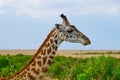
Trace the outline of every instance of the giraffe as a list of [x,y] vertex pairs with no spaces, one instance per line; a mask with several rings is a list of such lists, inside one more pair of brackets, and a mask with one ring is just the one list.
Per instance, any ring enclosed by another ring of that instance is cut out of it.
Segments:
[[37,51],[36,53],[30,61],[19,71],[13,75],[9,77],[5,78],[2,79],[2,77],[0,80],[47,80],[49,79],[45,79],[45,74],[47,71],[58,48],[60,44],[64,41],[66,41],[76,43],[80,43],[84,45],[87,45],[91,43],[88,37],[86,36],[81,32],[77,29],[76,28],[75,26],[70,24],[67,18],[64,14],[61,14],[60,16],[62,19],[63,20],[62,24],[55,24],[55,26],[48,35],[47,37],[43,43]]

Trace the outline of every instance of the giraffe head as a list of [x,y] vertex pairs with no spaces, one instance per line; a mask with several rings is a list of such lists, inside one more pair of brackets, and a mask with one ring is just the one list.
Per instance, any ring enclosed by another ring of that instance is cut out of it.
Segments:
[[76,43],[80,43],[84,45],[87,45],[91,43],[87,36],[86,36],[81,32],[77,29],[76,28],[75,26],[70,24],[65,15],[61,14],[60,17],[62,18],[63,22],[62,24],[57,24],[55,25],[58,32],[58,36],[62,41],[66,41]]

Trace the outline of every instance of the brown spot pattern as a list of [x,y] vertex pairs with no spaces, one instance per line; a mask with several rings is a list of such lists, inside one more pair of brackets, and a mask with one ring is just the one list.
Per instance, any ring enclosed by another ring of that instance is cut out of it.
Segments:
[[26,77],[27,71],[24,71],[22,75],[25,77]]
[[55,44],[58,44],[58,42],[59,41],[55,40]]
[[35,80],[35,78],[30,74],[32,73],[28,73],[28,78],[29,76],[30,80]]
[[54,49],[54,46],[56,45],[52,45],[52,49]]
[[30,71],[30,66],[27,66],[27,71]]
[[44,56],[43,59],[43,66],[45,64],[47,60],[47,56]]
[[45,72],[43,73],[47,72],[48,69],[45,67],[43,67],[42,70],[42,72]]
[[38,71],[34,68],[31,69],[33,72],[34,73],[37,75],[39,74],[39,71]]
[[34,66],[36,65],[36,61],[35,60],[31,63],[33,67]]
[[54,56],[50,55],[49,58],[53,59],[53,57]]
[[52,61],[49,59],[47,63],[47,64],[51,64]]
[[41,56],[38,56],[35,58],[40,59],[41,59]]
[[46,47],[49,47],[50,45],[49,41],[46,45]]
[[55,52],[53,50],[52,54],[55,55]]
[[47,50],[47,54],[50,54],[51,50],[51,48],[50,46]]
[[53,43],[53,39],[50,39],[50,43],[52,44]]
[[41,80],[43,80],[44,76],[42,75],[40,75],[39,78]]
[[45,55],[45,49],[42,49],[41,54]]
[[57,50],[57,48],[59,47],[55,46],[55,50]]
[[57,36],[57,35],[55,35],[54,37],[56,40]]
[[42,62],[40,61],[37,62],[37,63],[40,68],[42,66]]

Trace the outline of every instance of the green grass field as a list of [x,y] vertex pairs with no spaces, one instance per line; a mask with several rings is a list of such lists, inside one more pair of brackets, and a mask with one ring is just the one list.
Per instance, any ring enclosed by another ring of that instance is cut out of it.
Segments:
[[[102,55],[98,57],[84,58],[86,59],[79,58],[75,58],[69,57],[67,58],[63,56],[56,56],[53,61],[53,62],[50,67],[46,75],[52,78],[57,78],[59,80],[120,80],[120,58],[106,57],[102,54]],[[20,69],[30,60],[32,56],[30,55],[26,55],[19,54],[15,55],[8,55],[4,56],[0,55],[0,77],[5,77],[13,74]]]

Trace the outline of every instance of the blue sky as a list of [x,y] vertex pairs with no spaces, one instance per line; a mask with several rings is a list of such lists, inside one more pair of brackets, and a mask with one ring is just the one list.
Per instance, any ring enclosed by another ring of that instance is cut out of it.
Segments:
[[61,18],[58,16],[62,13],[63,13],[67,16],[71,23],[71,24],[75,25],[78,29],[89,37],[91,41],[91,45],[85,46],[80,45],[82,44],[74,43],[76,44],[72,43],[65,42],[60,45],[59,49],[106,49],[110,49],[119,50],[120,48],[120,21],[120,0],[71,0],[0,0],[0,49],[38,49],[49,32],[54,26],[55,23],[61,23]]

